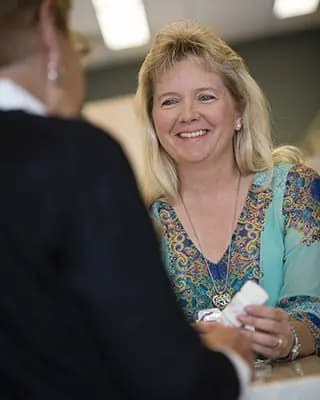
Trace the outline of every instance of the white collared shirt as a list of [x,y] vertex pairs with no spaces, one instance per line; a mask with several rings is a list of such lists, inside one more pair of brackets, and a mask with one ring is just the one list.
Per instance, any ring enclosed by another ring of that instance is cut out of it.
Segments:
[[47,111],[46,107],[40,101],[19,85],[12,80],[5,78],[0,78],[0,110],[5,111],[18,110],[22,110],[32,114],[39,115],[46,115]]

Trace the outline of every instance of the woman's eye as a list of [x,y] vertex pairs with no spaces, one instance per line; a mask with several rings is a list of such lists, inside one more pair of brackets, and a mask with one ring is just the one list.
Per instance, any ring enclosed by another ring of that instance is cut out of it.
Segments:
[[168,99],[164,100],[161,104],[163,106],[169,106],[177,103],[177,99],[173,98]]
[[199,100],[204,102],[216,99],[217,98],[213,95],[209,94],[203,94],[199,96]]

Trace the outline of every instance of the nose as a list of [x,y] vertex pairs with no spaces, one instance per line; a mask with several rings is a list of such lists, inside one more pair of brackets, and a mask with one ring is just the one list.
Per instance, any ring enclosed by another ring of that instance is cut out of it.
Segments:
[[191,122],[199,119],[199,113],[197,109],[195,104],[191,101],[186,101],[181,104],[181,106],[179,118],[179,122],[189,123]]

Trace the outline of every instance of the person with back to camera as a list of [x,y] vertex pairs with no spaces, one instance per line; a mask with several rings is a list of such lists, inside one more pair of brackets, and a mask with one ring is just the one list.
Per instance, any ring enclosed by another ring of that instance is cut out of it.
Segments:
[[[319,268],[320,246],[320,178],[314,171],[302,164],[299,150],[289,146],[272,149],[268,106],[262,91],[249,73],[242,58],[211,29],[193,21],[184,20],[171,23],[159,32],[140,69],[136,101],[146,128],[143,140],[145,163],[145,176],[141,186],[147,203],[159,229],[163,258],[180,306],[189,322],[197,320],[205,312],[224,308],[247,280],[252,280],[259,283],[268,292],[269,298],[267,305],[248,306],[238,322],[256,328],[244,332],[252,339],[255,352],[271,359],[293,360],[297,357],[320,352],[320,281]],[[197,329],[208,329],[207,325],[200,323]]]
[[[83,98],[83,76],[79,54],[68,26],[68,16],[71,4],[69,0],[0,0],[0,175],[1,192],[0,205],[0,252],[1,256],[0,279],[0,340],[1,346],[0,385],[1,399],[185,399],[201,397],[220,399],[236,399],[252,374],[253,358],[250,340],[244,337],[241,330],[216,327],[214,331],[197,333],[184,321],[160,261],[160,256],[150,220],[138,193],[131,170],[118,144],[98,129],[85,122],[75,119]],[[182,373],[188,363],[188,376]]]

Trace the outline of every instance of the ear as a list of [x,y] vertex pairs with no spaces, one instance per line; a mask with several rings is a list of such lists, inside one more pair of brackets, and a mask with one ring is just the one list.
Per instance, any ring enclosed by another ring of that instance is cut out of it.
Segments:
[[47,56],[47,60],[46,61],[48,65],[51,64],[58,66],[60,59],[60,49],[58,37],[58,33],[52,14],[52,0],[43,0],[40,7],[39,12],[39,26],[40,38],[44,51]]

